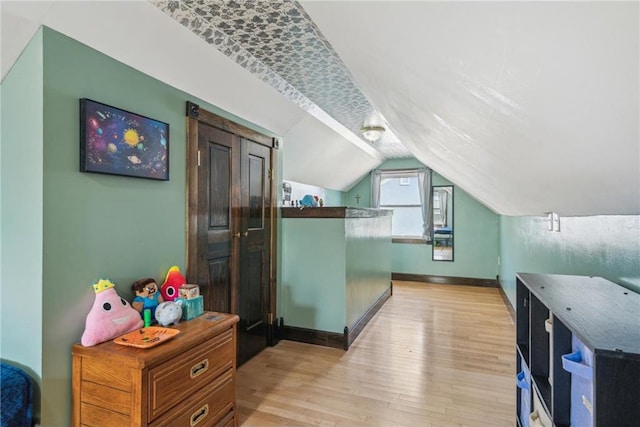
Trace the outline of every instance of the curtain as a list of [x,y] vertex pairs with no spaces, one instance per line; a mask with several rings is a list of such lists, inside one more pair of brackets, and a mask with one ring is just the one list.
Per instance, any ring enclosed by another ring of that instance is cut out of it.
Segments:
[[380,208],[380,188],[382,175],[382,171],[378,169],[374,169],[371,173],[371,208]]
[[430,168],[423,168],[418,170],[418,183],[421,205],[421,209],[423,221],[423,228],[422,239],[429,243],[432,239],[433,223],[433,210],[432,205],[433,195],[433,191],[431,183],[432,174]]

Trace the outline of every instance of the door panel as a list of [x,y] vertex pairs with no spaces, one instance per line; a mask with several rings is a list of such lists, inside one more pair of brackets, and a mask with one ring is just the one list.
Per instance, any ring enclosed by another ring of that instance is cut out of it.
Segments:
[[262,251],[258,249],[259,250],[247,252],[243,261],[247,268],[243,273],[245,273],[241,284],[239,295],[240,305],[240,310],[239,314],[241,319],[238,330],[239,332],[240,350],[238,356],[238,363],[241,364],[255,355],[266,347],[266,319],[264,309],[264,297],[262,292],[263,274],[263,261],[264,257]]
[[264,184],[265,170],[269,166],[265,163],[266,159],[250,154],[248,160],[249,164],[248,171],[249,175],[248,180],[249,205],[248,216],[248,229],[264,229],[264,219],[265,211],[264,207],[265,197],[265,188]]
[[229,256],[209,260],[209,291],[202,295],[207,298],[204,302],[205,307],[210,307],[207,309],[227,313],[231,312],[230,307],[230,302],[231,296],[230,291],[231,261]]
[[209,230],[216,229],[226,231],[231,230],[231,169],[231,147],[224,146],[214,143],[209,143],[209,188],[210,192],[209,199]]
[[241,270],[239,299],[239,314],[242,322],[238,329],[240,342],[239,363],[249,359],[267,346],[267,314],[269,310],[269,268],[270,232],[268,216],[268,210],[270,206],[270,187],[269,170],[271,153],[269,148],[242,138],[242,154],[241,158],[242,182],[242,224],[241,228],[246,235],[241,241],[240,252],[241,252],[240,265]]
[[237,275],[232,273],[235,268],[233,255],[234,245],[232,236],[233,228],[233,205],[239,203],[234,198],[233,188],[234,170],[238,169],[238,162],[234,160],[234,152],[233,135],[202,123],[198,127],[199,151],[207,155],[200,156],[202,184],[199,188],[207,188],[199,193],[200,201],[199,215],[198,240],[202,242],[199,246],[198,277],[204,299],[204,310],[230,312],[232,308],[234,283]]

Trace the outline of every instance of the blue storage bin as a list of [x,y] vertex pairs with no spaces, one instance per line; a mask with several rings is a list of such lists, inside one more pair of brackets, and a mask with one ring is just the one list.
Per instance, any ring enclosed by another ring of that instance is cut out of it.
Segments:
[[522,363],[522,371],[516,375],[516,384],[520,391],[520,420],[522,427],[529,427],[529,417],[531,410],[531,379],[530,374],[523,360]]
[[561,356],[563,367],[567,372],[571,373],[571,403],[570,414],[572,427],[593,427],[593,352],[584,345],[577,337],[572,336],[572,353]]

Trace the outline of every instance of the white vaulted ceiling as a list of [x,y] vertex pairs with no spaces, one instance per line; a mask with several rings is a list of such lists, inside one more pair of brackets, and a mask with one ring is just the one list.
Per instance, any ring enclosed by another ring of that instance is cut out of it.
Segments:
[[311,2],[302,1],[303,6],[353,74],[360,87],[393,126],[397,135],[415,156],[499,213],[517,215],[556,211],[563,215],[612,214],[640,213],[639,54],[639,2]]
[[[150,75],[285,137],[285,178],[344,191],[385,158],[413,155],[498,213],[510,215],[539,215],[552,210],[564,215],[640,214],[640,35],[638,2],[484,2],[386,1],[216,2],[200,0],[177,2],[71,2],[50,0],[24,3],[2,1],[2,77],[37,27],[43,23]],[[370,115],[383,121],[392,137],[387,149],[363,142],[357,129]],[[192,69],[215,69],[218,77],[228,82],[224,87],[210,85],[209,73],[193,73]],[[299,33],[306,45],[298,45],[293,36]],[[139,22],[145,22],[145,32],[140,31]]]

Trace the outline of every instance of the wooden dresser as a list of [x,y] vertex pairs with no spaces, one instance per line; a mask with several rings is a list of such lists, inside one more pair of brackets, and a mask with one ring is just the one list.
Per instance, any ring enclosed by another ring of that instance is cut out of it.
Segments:
[[236,354],[236,325],[239,319],[237,315],[207,312],[202,316],[171,327],[181,331],[177,336],[164,343],[148,349],[142,349],[120,345],[110,341],[91,347],[84,347],[79,344],[73,345],[73,426],[117,427],[128,426],[237,426],[235,398]]

